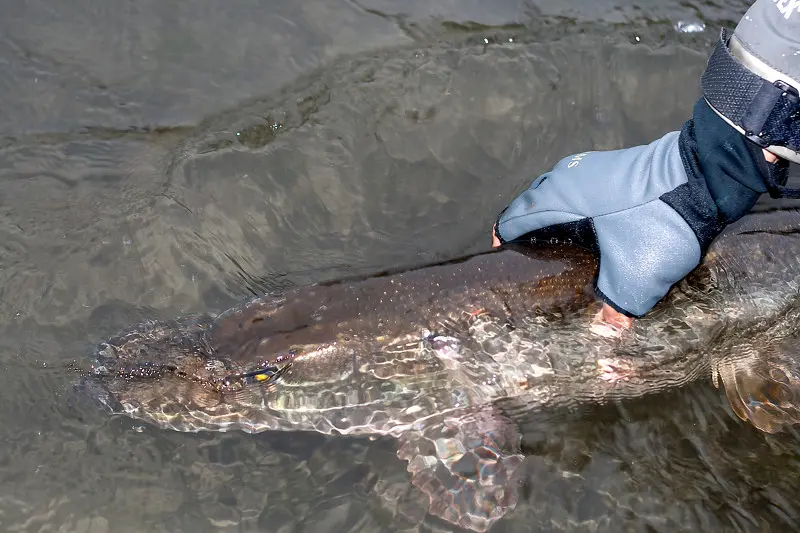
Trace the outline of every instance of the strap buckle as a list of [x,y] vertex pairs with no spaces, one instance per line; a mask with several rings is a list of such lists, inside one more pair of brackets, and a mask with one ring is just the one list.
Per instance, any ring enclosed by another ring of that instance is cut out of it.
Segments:
[[[788,124],[800,116],[800,94],[796,88],[780,79],[772,83],[764,81],[751,102],[747,112],[742,116],[741,125],[744,130],[746,138],[764,149],[775,142],[774,134],[777,132],[771,131],[776,123],[785,123],[788,130]],[[783,137],[786,132],[780,132],[779,137]]]

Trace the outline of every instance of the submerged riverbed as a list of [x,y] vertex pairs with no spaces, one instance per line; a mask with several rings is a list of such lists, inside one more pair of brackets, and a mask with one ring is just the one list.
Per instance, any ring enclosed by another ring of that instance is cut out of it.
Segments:
[[[682,125],[699,93],[698,79],[721,25],[732,27],[748,3],[603,2],[439,2],[366,0],[334,2],[146,2],[111,8],[104,3],[41,0],[4,8],[0,28],[0,89],[0,361],[4,369],[0,408],[0,525],[4,531],[135,532],[282,532],[450,530],[425,516],[426,498],[413,487],[391,440],[324,437],[313,434],[177,434],[110,417],[71,391],[75,376],[65,366],[74,359],[84,362],[96,343],[142,319],[226,308],[254,293],[459,255],[488,248],[488,231],[498,210],[533,178],[567,154],[647,142]],[[493,531],[790,531],[798,528],[800,482],[796,434],[765,435],[736,419],[719,392],[705,382],[672,394],[565,417],[534,418],[525,430],[525,498]]]

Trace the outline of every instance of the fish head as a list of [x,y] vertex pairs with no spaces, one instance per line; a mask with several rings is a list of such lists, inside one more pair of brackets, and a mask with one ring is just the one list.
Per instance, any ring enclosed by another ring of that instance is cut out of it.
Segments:
[[211,323],[210,317],[187,317],[179,321],[161,322],[150,321],[100,344],[97,348],[91,370],[84,376],[83,386],[111,412],[127,415],[159,427],[185,431],[240,429],[251,432],[260,431],[278,423],[277,418],[263,409],[264,397],[291,365],[291,360],[258,361],[219,356],[216,349],[208,342],[208,333]]
[[83,381],[83,389],[88,391],[113,413],[126,415],[161,428],[185,432],[238,430],[251,433],[273,430],[311,429],[323,432],[342,431],[366,425],[375,411],[369,404],[397,397],[399,385],[391,381],[439,369],[435,362],[406,357],[405,351],[372,358],[367,344],[348,335],[338,337],[328,325],[298,327],[286,318],[295,308],[285,307],[286,313],[275,316],[273,307],[255,303],[217,317],[194,316],[163,322],[147,321],[100,344],[97,348],[91,370]]

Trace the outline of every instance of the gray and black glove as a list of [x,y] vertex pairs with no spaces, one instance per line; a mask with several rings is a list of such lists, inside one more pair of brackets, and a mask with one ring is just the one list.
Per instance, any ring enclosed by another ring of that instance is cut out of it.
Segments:
[[599,296],[617,310],[630,316],[642,316],[663,297],[672,285],[681,279],[700,262],[702,251],[697,236],[682,216],[660,198],[689,181],[678,149],[679,132],[673,132],[648,145],[615,151],[582,153],[561,160],[552,171],[541,176],[506,208],[498,219],[496,233],[501,242],[529,242],[554,238],[571,240],[591,248],[599,255],[600,265],[596,288]]

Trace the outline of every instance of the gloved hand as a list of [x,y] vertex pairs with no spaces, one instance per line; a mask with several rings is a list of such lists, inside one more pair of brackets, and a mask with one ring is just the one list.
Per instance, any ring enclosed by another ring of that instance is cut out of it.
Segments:
[[554,237],[562,241],[569,240],[592,249],[600,258],[600,267],[595,286],[598,296],[617,312],[630,317],[642,316],[664,296],[672,285],[689,273],[701,260],[701,246],[692,228],[663,197],[683,193],[680,189],[688,180],[679,149],[679,132],[672,132],[649,145],[614,151],[582,153],[563,159],[551,171],[539,177],[500,214],[493,233],[493,243],[548,241]]
[[563,159],[549,172],[539,177],[501,213],[493,231],[493,244],[556,239],[573,241],[590,248],[599,256],[600,265],[595,287],[599,297],[620,313],[633,317],[645,314],[681,279],[697,265],[708,247],[724,227],[747,213],[767,190],[772,197],[800,198],[800,190],[786,187],[789,161],[800,163],[800,62],[796,57],[800,39],[800,9],[796,1],[755,0],[730,37],[723,31],[701,79],[703,96],[695,106],[693,116],[679,132],[672,132],[648,145],[615,151],[582,153]]
[[[633,324],[633,319],[619,312],[607,303],[603,302],[602,309],[595,315],[591,328],[593,332],[606,337],[617,337],[630,328]],[[492,229],[492,248],[501,247],[501,243],[496,234],[496,223]]]

